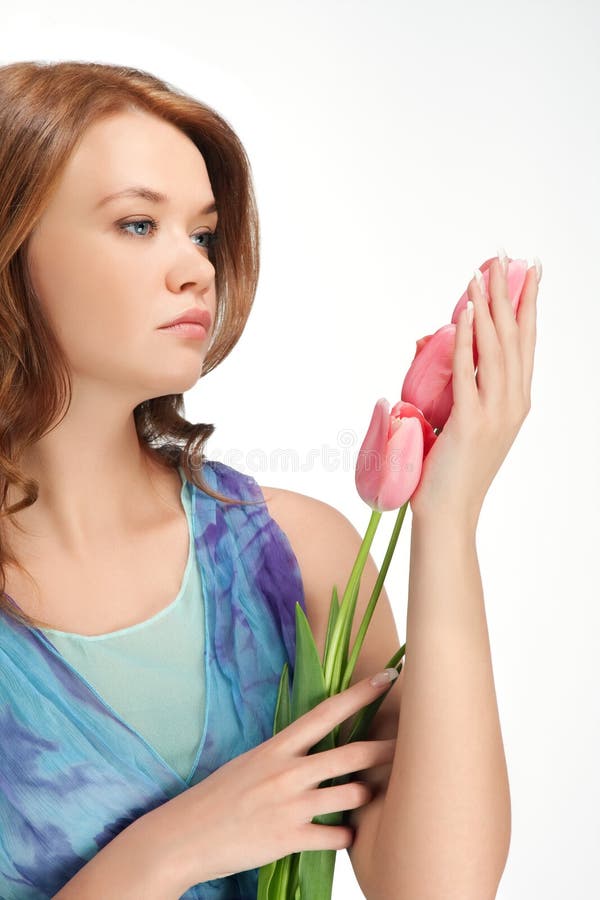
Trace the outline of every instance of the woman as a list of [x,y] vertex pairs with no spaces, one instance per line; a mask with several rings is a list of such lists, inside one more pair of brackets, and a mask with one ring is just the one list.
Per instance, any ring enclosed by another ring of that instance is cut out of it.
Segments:
[[[318,740],[387,688],[369,679],[401,645],[388,598],[382,591],[350,688],[271,737],[280,668],[294,662],[296,601],[305,612],[322,653],[332,584],[344,585],[362,539],[339,511],[309,496],[257,484],[254,479],[204,456],[203,445],[215,427],[185,421],[182,394],[226,357],[238,341],[249,315],[258,279],[258,222],[247,156],[231,127],[213,110],[143,71],[93,63],[18,63],[0,68],[0,186],[2,427],[0,473],[4,483],[0,543],[0,770],[0,896],[5,897],[255,897],[258,866],[301,849],[348,849],[357,878],[367,898],[441,896],[451,882],[457,896],[493,897],[509,851],[510,804],[473,536],[483,497],[529,408],[535,329],[536,272],[529,270],[516,323],[498,260],[490,266],[492,309],[471,281],[479,354],[479,375],[473,379],[472,325],[460,320],[454,370],[455,408],[431,453],[412,503],[413,520],[407,644],[412,663],[382,704],[367,740],[308,757]],[[370,558],[357,603],[356,630],[378,574]],[[312,825],[314,815],[348,809],[350,826]],[[326,777],[361,771],[366,782],[317,789]],[[167,327],[181,315],[197,317],[196,326]]]

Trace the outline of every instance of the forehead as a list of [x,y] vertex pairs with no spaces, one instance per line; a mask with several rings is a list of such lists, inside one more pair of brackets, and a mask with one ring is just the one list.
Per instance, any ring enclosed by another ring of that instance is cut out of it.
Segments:
[[126,111],[105,118],[93,124],[87,129],[68,162],[57,191],[56,199],[96,206],[105,196],[135,185],[148,185],[158,192],[187,204],[191,199],[198,201],[198,208],[214,200],[209,177],[202,154],[191,139],[172,124],[146,112]]

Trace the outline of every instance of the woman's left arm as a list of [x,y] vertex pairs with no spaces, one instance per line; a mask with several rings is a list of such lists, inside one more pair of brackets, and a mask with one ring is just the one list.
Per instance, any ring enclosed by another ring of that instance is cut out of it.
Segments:
[[[373,789],[373,800],[350,812],[350,824],[356,827],[355,842],[348,850],[356,875],[369,900],[493,900],[507,859],[511,825],[510,794],[495,692],[483,594],[476,552],[476,526],[484,496],[528,412],[534,353],[537,281],[534,269],[528,271],[515,318],[502,273],[495,258],[489,267],[491,306],[472,280],[467,291],[474,304],[479,369],[475,378],[472,352],[473,328],[462,317],[457,325],[453,372],[454,402],[450,416],[425,459],[420,482],[410,500],[412,515],[405,665],[370,726],[369,739],[398,738],[393,763],[360,775]],[[291,540],[302,571],[309,620],[321,656],[324,646],[332,584],[342,591],[361,544],[361,536],[341,513],[315,499],[280,490],[268,508]],[[394,655],[400,643],[386,589],[381,591],[351,683],[372,673]],[[379,573],[370,554],[361,580],[352,632],[352,645]]]
[[[536,329],[535,325],[538,282],[534,268],[529,268],[515,317],[498,259],[489,265],[489,303],[473,278],[468,289],[476,313],[472,327],[463,315],[458,321],[453,366],[454,403],[450,416],[424,462],[421,480],[410,501],[413,510],[404,680],[396,749],[373,849],[375,871],[379,873],[379,900],[494,900],[508,854],[511,829],[510,793],[494,684],[482,586],[476,552],[475,529],[485,495],[529,410]],[[478,370],[475,378],[472,351],[473,326],[477,334]]]
[[442,517],[435,519],[412,517],[405,670],[396,749],[373,849],[373,869],[380,876],[379,900],[493,900],[509,853],[511,818],[509,785],[495,693],[481,579],[477,559],[474,529],[455,520]]

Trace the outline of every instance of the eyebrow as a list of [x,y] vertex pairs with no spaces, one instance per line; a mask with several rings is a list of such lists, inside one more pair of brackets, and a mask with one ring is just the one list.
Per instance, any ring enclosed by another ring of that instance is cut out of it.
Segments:
[[[97,205],[96,209],[100,208],[110,201],[123,197],[139,197],[155,204],[164,204],[169,202],[169,198],[164,194],[146,186],[140,185],[134,185],[110,194],[101,199]],[[215,201],[214,201],[199,211],[200,214],[206,214],[219,212]]]

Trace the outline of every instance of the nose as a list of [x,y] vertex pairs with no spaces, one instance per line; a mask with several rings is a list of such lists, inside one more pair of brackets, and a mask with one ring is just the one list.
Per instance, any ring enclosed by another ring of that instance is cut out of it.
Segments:
[[184,288],[195,287],[205,294],[213,287],[215,280],[215,267],[206,252],[191,243],[188,238],[188,246],[177,255],[177,259],[169,269],[167,280],[169,289],[175,292],[181,292]]

